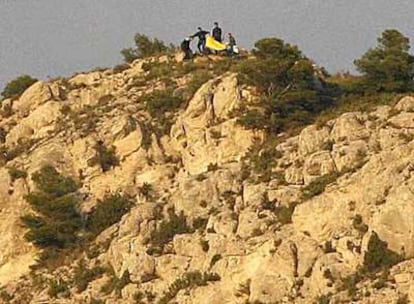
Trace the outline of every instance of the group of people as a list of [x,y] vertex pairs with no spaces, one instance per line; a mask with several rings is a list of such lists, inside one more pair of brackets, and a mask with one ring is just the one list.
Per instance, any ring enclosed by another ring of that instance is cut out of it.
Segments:
[[[194,38],[198,38],[198,42],[197,46],[198,50],[201,55],[209,54],[212,50],[213,51],[218,54],[218,51],[207,48],[206,45],[208,37],[211,36],[217,43],[223,44],[223,35],[222,30],[217,22],[215,22],[214,27],[211,32],[211,33],[202,29],[201,27],[198,27],[198,31],[194,34],[184,39],[181,44],[181,49],[185,54],[185,59],[190,59],[193,57],[193,53],[191,49],[191,42]],[[232,56],[238,53],[235,37],[230,33],[228,33],[228,41],[227,45],[225,49],[228,55]]]

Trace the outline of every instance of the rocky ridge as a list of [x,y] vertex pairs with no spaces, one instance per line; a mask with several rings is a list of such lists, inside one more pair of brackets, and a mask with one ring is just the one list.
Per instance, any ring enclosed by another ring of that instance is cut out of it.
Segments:
[[[246,177],[252,151],[266,140],[265,134],[244,129],[238,125],[234,114],[239,108],[254,105],[254,94],[246,87],[239,85],[236,74],[226,73],[204,83],[184,107],[171,114],[172,126],[166,133],[158,132],[154,126],[157,122],[143,106],[142,97],[152,91],[166,89],[163,81],[153,81],[137,84],[147,73],[143,67],[149,61],[137,60],[120,73],[109,70],[79,74],[67,80],[36,83],[17,99],[3,101],[0,127],[4,133],[0,173],[1,234],[0,283],[3,287],[3,301],[11,303],[102,303],[181,303],[350,303],[396,303],[400,300],[414,301],[414,221],[411,215],[414,201],[413,177],[414,97],[405,97],[394,106],[381,106],[369,113],[346,113],[322,125],[309,125],[298,136],[282,139],[271,151],[272,166],[269,178]],[[46,164],[81,183],[82,210],[88,212],[108,193],[120,192],[134,199],[134,206],[120,221],[100,234],[93,243],[98,252],[95,256],[82,255],[70,265],[63,266],[52,273],[40,272],[37,277],[66,281],[70,293],[51,297],[47,283],[35,287],[29,267],[35,264],[38,250],[24,239],[25,229],[19,217],[31,209],[24,197],[36,188],[30,177]],[[370,241],[374,236],[387,243],[388,249],[400,256],[402,260],[385,271],[368,275],[352,284],[348,280],[360,272],[370,253]],[[71,283],[75,266],[83,258],[89,266],[110,265],[118,281],[128,272],[128,280],[116,290],[107,294],[101,289],[111,278],[108,273],[91,281],[81,293]],[[191,230],[176,235],[162,248],[154,248],[149,240],[172,208],[177,215],[182,211]],[[120,163],[107,171],[91,160],[97,157],[97,143],[113,148]],[[10,168],[18,168],[27,172],[27,178],[12,179]],[[144,195],[138,190],[145,185],[152,185],[153,195]],[[155,60],[168,64],[176,59],[162,57]],[[178,92],[187,79],[177,79]],[[260,156],[266,163],[265,153]]]

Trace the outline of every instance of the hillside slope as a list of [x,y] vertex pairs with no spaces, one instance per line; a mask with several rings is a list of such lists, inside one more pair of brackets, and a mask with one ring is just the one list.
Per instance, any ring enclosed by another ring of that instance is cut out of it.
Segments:
[[[121,71],[108,70],[79,74],[70,79],[36,83],[17,99],[2,101],[0,174],[1,236],[0,284],[4,287],[0,297],[6,303],[275,303],[350,303],[398,303],[414,299],[414,221],[413,217],[414,185],[414,97],[405,97],[394,106],[381,106],[369,113],[346,113],[322,125],[309,125],[296,137],[279,137],[278,142],[264,149],[268,140],[263,132],[247,130],[237,124],[237,109],[255,106],[255,91],[238,83],[237,75],[229,72],[214,75],[192,94],[188,90],[196,72],[190,71],[172,79],[162,79],[150,76],[149,64],[175,69],[184,66],[168,56],[136,61]],[[32,210],[25,197],[37,189],[32,176],[46,165],[54,166],[62,175],[72,177],[79,185],[80,208],[86,216],[111,193],[119,193],[133,201],[133,206],[119,222],[106,229],[59,267],[31,269],[40,250],[24,239],[26,229],[20,217]],[[164,103],[150,103],[162,91],[182,99],[180,106],[164,108]],[[106,270],[94,275],[87,272],[100,267]],[[201,59],[203,65],[214,65],[216,58],[210,62]],[[16,177],[16,170],[28,173]],[[79,289],[79,280],[87,285]],[[266,175],[260,167],[271,170]],[[106,158],[110,153],[117,161]]]

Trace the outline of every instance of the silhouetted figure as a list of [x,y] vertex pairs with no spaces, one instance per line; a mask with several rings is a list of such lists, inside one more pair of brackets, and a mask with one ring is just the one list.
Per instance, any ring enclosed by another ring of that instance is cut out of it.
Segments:
[[198,32],[191,36],[193,38],[198,37],[199,41],[197,46],[200,53],[203,54],[205,53],[206,37],[206,36],[210,33],[204,30],[200,27],[198,27]]
[[184,60],[187,60],[192,59],[193,55],[190,45],[191,41],[191,39],[192,38],[188,37],[184,39],[181,44],[181,49],[185,54]]
[[216,41],[221,42],[222,42],[222,29],[220,28],[218,23],[216,21],[214,24],[214,27],[212,31],[212,36]]

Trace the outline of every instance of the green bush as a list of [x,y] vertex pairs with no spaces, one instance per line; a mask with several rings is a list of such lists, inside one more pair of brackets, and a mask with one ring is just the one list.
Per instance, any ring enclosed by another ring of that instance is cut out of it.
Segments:
[[29,214],[22,217],[22,221],[29,229],[25,236],[27,240],[41,248],[47,248],[51,247],[58,248],[67,248],[76,244],[79,240],[78,235],[82,226],[82,217],[78,209],[79,200],[76,192],[78,187],[72,179],[61,175],[52,166],[45,166],[38,172],[34,174],[32,178],[36,185],[38,190],[27,195],[26,199],[36,213],[36,214]]
[[102,286],[101,291],[102,292],[107,295],[113,292],[115,292],[115,293],[118,298],[121,297],[121,292],[124,287],[130,283],[131,283],[130,274],[128,270],[125,271],[120,278],[117,277],[114,272],[112,268],[110,271],[111,279],[104,285]]
[[182,211],[177,215],[173,209],[169,209],[168,212],[169,217],[161,222],[155,231],[152,232],[150,238],[150,242],[153,246],[157,246],[162,247],[166,244],[172,240],[175,235],[188,233],[193,230],[188,226],[186,217]]
[[168,289],[159,300],[158,304],[165,304],[169,303],[173,299],[174,299],[180,290],[192,288],[199,286],[206,286],[210,282],[215,282],[221,280],[220,275],[213,273],[205,273],[207,272],[202,273],[199,271],[189,272],[185,273],[182,277],[177,279],[170,285]]
[[171,51],[175,49],[174,46],[166,46],[163,41],[156,38],[152,39],[145,35],[137,33],[134,37],[136,48],[127,48],[122,50],[121,52],[126,62],[131,62],[139,58],[143,58],[157,55]]
[[8,172],[12,181],[13,182],[18,179],[23,178],[23,179],[27,177],[27,171],[18,169],[14,167],[10,168],[9,168]]
[[330,184],[336,181],[340,175],[339,173],[334,173],[330,174],[324,175],[316,179],[310,183],[310,184],[303,188],[302,192],[302,197],[304,200],[308,200],[315,196],[316,196],[324,192],[325,188]]
[[354,274],[350,275],[349,276],[342,279],[342,285],[340,289],[343,290],[347,290],[348,296],[352,297],[350,298],[355,298],[357,294],[358,290],[357,285],[362,279],[362,277],[359,272]]
[[154,117],[158,117],[164,115],[168,111],[173,111],[180,107],[183,102],[181,98],[173,96],[173,92],[170,90],[165,91],[157,90],[153,91],[153,92],[143,96],[142,99],[145,103],[145,107],[148,112]]
[[330,304],[331,296],[330,294],[326,295],[323,295],[319,297],[318,296],[317,303],[318,304]]
[[199,88],[213,77],[208,71],[204,70],[196,70],[195,72],[191,74],[191,80],[187,83],[186,88],[186,98],[187,100],[191,99],[196,92]]
[[369,49],[361,58],[355,61],[358,71],[363,74],[362,87],[365,90],[380,92],[404,92],[411,91],[414,87],[413,77],[414,75],[414,56],[409,54],[410,44],[409,39],[401,34],[400,32],[394,29],[383,31],[382,36],[377,39],[378,43],[377,47]]
[[120,221],[123,215],[127,213],[131,208],[133,204],[130,200],[123,196],[118,193],[114,194],[111,194],[104,197],[103,200],[98,200],[97,204],[89,216],[87,220],[86,227],[88,231],[93,236],[97,235],[114,224]]
[[381,240],[375,232],[373,232],[369,241],[368,246],[368,250],[364,257],[363,270],[370,273],[386,268],[391,267],[396,264],[402,261],[403,257],[387,248],[388,247],[386,242]]
[[56,280],[52,279],[49,283],[48,295],[52,298],[56,298],[59,296],[68,297],[70,296],[70,292],[68,284],[64,280],[60,279]]
[[332,96],[333,91],[329,90],[328,85],[322,80],[316,77],[316,71],[311,61],[296,47],[276,38],[268,38],[257,41],[253,53],[255,57],[242,62],[238,68],[240,81],[256,87],[260,90],[262,97],[260,104],[261,110],[249,110],[237,121],[247,128],[266,130],[270,133],[279,133],[283,131],[296,129],[312,122],[317,114],[332,103]]
[[103,142],[99,141],[94,147],[97,153],[97,155],[90,160],[88,164],[92,166],[99,164],[102,169],[103,172],[109,171],[112,167],[119,165],[119,161],[116,155],[114,147],[107,148],[104,144]]
[[154,188],[150,183],[144,182],[144,184],[138,188],[139,193],[147,199],[151,199],[154,195]]
[[81,292],[85,290],[90,282],[102,276],[105,270],[101,267],[95,267],[91,269],[89,269],[86,265],[84,260],[80,260],[77,266],[74,271],[74,276],[73,280],[74,284],[77,289],[78,292]]
[[368,226],[364,223],[361,215],[357,214],[353,217],[353,223],[352,221],[353,227],[353,228],[360,232],[361,234],[365,234],[368,230]]
[[11,81],[7,83],[4,89],[1,94],[2,97],[6,99],[6,98],[10,98],[15,97],[20,95],[28,88],[38,80],[28,75],[22,75]]

